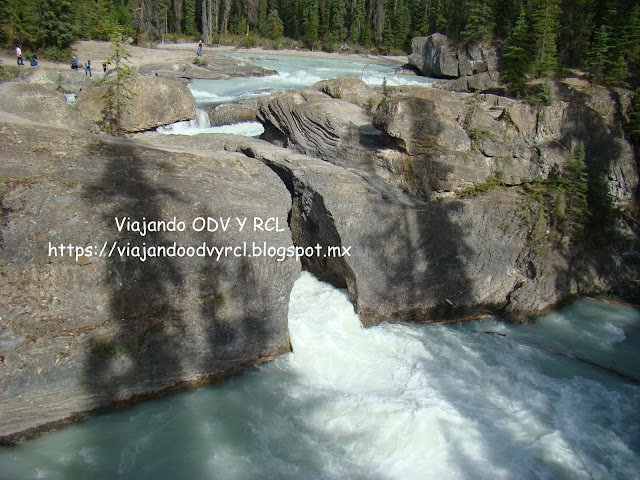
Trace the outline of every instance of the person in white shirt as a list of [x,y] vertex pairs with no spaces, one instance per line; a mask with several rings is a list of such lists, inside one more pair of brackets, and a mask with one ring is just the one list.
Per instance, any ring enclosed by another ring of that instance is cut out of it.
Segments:
[[24,65],[22,55],[21,49],[19,45],[17,45],[15,49],[16,50],[17,64],[20,65]]

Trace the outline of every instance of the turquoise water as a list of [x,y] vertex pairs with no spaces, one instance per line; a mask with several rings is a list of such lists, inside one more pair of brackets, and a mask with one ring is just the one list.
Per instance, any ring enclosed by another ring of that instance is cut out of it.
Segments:
[[637,479],[640,475],[640,386],[612,373],[552,351],[558,349],[611,362],[637,376],[640,316],[636,309],[584,300],[542,319],[535,327],[509,326],[490,320],[448,325],[384,325],[362,330],[346,294],[304,273],[292,292],[289,322],[294,352],[223,383],[91,418],[83,424],[53,433],[19,447],[0,449],[1,478],[92,479],[483,479]]
[[[304,274],[292,291],[289,324],[294,352],[221,384],[93,417],[86,422],[45,436],[18,447],[0,449],[0,479],[361,479],[640,479],[640,386],[628,378],[640,378],[640,314],[636,309],[583,299],[528,326],[508,326],[492,319],[449,325],[385,325],[363,330],[345,293]],[[201,104],[262,95],[276,89],[308,86],[321,79],[350,74],[359,76],[376,86],[386,75],[389,85],[432,80],[393,75],[394,65],[295,57],[262,56],[261,65],[281,71],[273,77],[194,82],[191,86]],[[170,127],[166,133],[190,134],[208,130],[207,117],[200,111],[199,120]],[[258,124],[231,126],[231,131],[254,135]]]
[[345,76],[355,76],[362,79],[370,86],[381,86],[385,77],[389,86],[400,85],[429,85],[434,82],[432,78],[407,75],[398,75],[393,72],[401,65],[397,63],[382,62],[375,60],[332,59],[296,56],[263,54],[237,53],[232,56],[243,58],[253,63],[278,72],[275,76],[237,78],[222,80],[193,80],[190,87],[198,103],[219,103],[263,96],[278,90],[293,88],[304,88],[312,85],[320,80]]

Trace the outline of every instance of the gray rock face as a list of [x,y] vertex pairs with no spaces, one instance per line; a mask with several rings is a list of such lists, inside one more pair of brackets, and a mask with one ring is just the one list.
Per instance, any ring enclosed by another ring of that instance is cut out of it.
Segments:
[[[123,120],[125,130],[129,132],[135,132],[153,129],[157,127],[194,118],[196,102],[189,88],[178,81],[167,78],[158,78],[137,76],[131,79],[129,86],[136,94],[132,100],[132,104]],[[106,85],[92,84],[83,88],[77,97],[76,104],[79,111],[87,118],[99,126],[103,119],[104,100],[102,97],[106,90]]]
[[356,77],[341,77],[319,81],[310,88],[323,92],[333,98],[343,100],[354,104],[362,108],[367,109],[374,112],[384,97],[379,93],[367,86],[364,81]]
[[436,33],[426,37],[415,37],[412,42],[412,52],[409,58],[409,63],[417,67],[423,75],[438,78],[455,78],[487,72],[497,72],[498,62],[496,51],[491,47],[478,43],[460,46],[442,34]]
[[5,82],[0,85],[0,110],[18,115],[24,118],[37,122],[45,119],[52,125],[87,131],[95,129],[92,124],[78,113],[77,109],[68,104],[64,94],[51,90],[39,84],[28,84],[20,82]]
[[[606,159],[605,165],[612,194],[619,199],[631,200],[637,187],[638,175],[633,149],[614,120],[617,111],[616,100],[605,95],[597,89],[587,90],[571,101],[557,101],[546,107],[536,108],[526,103],[492,95],[482,95],[475,97],[454,95],[435,89],[425,89],[421,87],[395,88],[387,109],[379,108],[375,117],[375,125],[394,139],[398,148],[408,156],[404,159],[379,150],[378,157],[395,165],[404,163],[404,167],[397,167],[396,182],[407,191],[420,195],[427,195],[432,191],[450,191],[485,180],[488,175],[498,171],[503,172],[506,182],[515,185],[548,173],[554,165],[563,165],[570,151],[583,141],[588,162]],[[597,110],[592,107],[594,95],[597,100]]]
[[[517,191],[502,190],[472,199],[444,198],[428,201],[412,198],[393,187],[374,180],[357,167],[344,168],[254,139],[230,135],[200,135],[195,139],[169,140],[151,132],[147,140],[162,145],[175,144],[200,150],[216,150],[223,148],[259,159],[275,171],[287,186],[293,198],[290,226],[295,244],[303,246],[338,246],[349,254],[330,258],[314,257],[303,259],[304,265],[319,277],[347,289],[363,324],[373,325],[383,321],[411,321],[472,315],[484,310],[502,313],[518,321],[544,313],[573,295],[614,290],[627,293],[634,289],[632,279],[640,259],[632,241],[621,244],[624,254],[577,259],[563,250],[536,251],[528,245],[520,211],[526,201]],[[622,258],[627,258],[628,265],[622,267]]]
[[300,152],[318,157],[342,165],[371,163],[371,145],[376,145],[381,139],[379,131],[371,125],[371,117],[361,108],[347,101],[334,99],[320,92],[311,90],[283,91],[258,100],[258,118],[266,128],[263,138],[294,148]]
[[496,89],[500,86],[497,51],[492,47],[481,43],[460,44],[439,33],[435,33],[427,37],[415,37],[412,42],[412,52],[409,57],[409,64],[414,66],[422,75],[436,78],[455,79],[436,82],[434,86],[450,91],[461,92],[483,92]]
[[93,82],[85,73],[82,68],[75,70],[69,68],[57,70],[41,68],[31,68],[22,72],[21,78],[24,82],[38,84],[55,91],[59,84],[65,93],[77,92],[85,85]]
[[202,107],[208,114],[211,126],[217,126],[235,124],[239,123],[257,121],[257,99],[250,99],[237,102],[211,105],[206,105]]
[[[110,405],[120,405],[219,380],[289,349],[287,315],[290,290],[300,271],[300,263],[291,258],[280,261],[273,257],[242,254],[243,243],[285,248],[294,245],[286,222],[292,198],[276,174],[259,162],[238,153],[195,154],[140,146],[136,143],[20,121],[9,121],[0,113],[1,199],[0,245],[0,301],[2,305],[0,351],[0,443],[12,443],[80,418],[87,412]],[[178,248],[205,246],[241,248],[222,255],[182,251]],[[280,231],[254,231],[254,218],[278,218]],[[144,235],[125,226],[144,221],[159,228]],[[174,253],[148,250],[143,262],[142,247],[174,247]],[[170,226],[173,220],[186,222],[181,232]],[[248,219],[241,232],[236,217]],[[222,231],[221,223],[230,217],[227,231]],[[120,229],[115,218],[125,222]]]
[[468,76],[463,76],[453,80],[441,80],[433,84],[433,87],[440,88],[444,90],[455,92],[483,92],[500,89],[499,76],[498,72],[483,72]]

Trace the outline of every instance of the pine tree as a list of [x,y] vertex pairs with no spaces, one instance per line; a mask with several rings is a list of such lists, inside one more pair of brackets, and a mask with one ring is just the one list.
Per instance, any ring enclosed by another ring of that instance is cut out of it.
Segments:
[[509,85],[511,90],[516,96],[520,96],[524,92],[526,77],[531,71],[531,42],[529,28],[524,8],[521,8],[520,16],[513,31],[507,41],[503,57],[503,80]]
[[269,38],[275,40],[280,39],[283,35],[283,29],[284,29],[282,20],[280,18],[276,9],[272,9],[269,14],[266,21],[267,27],[267,33]]
[[627,24],[624,35],[625,50],[630,68],[640,73],[640,4],[637,4],[632,11]]
[[75,4],[68,0],[43,0],[40,13],[39,26],[39,31],[42,47],[49,46],[53,46],[64,49],[68,47],[76,38],[76,34],[74,30],[75,11],[74,10]]
[[585,155],[584,146],[581,142],[577,147],[575,155],[570,154],[563,168],[561,177],[565,200],[565,215],[563,232],[563,236],[569,236],[572,241],[577,241],[582,238],[586,222],[590,215],[587,199],[588,185],[588,180],[587,169],[585,163]]
[[347,11],[346,7],[345,0],[333,0],[332,5],[331,25],[331,29],[337,41],[342,42],[347,39],[347,34],[346,15]]
[[5,0],[4,4],[0,4],[2,10],[0,10],[0,21],[2,26],[2,30],[7,44],[12,46],[17,43],[23,46],[35,46],[37,42],[38,29],[37,28],[38,21],[33,2],[25,3],[20,0]]
[[268,15],[267,10],[268,6],[267,4],[267,0],[260,0],[258,6],[258,30],[261,36],[265,36],[269,35],[269,31],[267,21]]
[[103,124],[105,132],[111,135],[120,136],[125,136],[125,130],[123,127],[123,117],[130,110],[132,103],[132,99],[136,94],[127,84],[135,74],[128,63],[128,58],[130,54],[125,47],[123,39],[122,30],[117,26],[111,44],[111,54],[107,61],[112,64],[114,73],[108,81],[106,80],[107,88],[103,96],[105,104],[103,112]]
[[469,13],[464,30],[462,31],[461,36],[466,42],[475,41],[490,41],[492,37],[493,22],[492,21],[493,13],[491,10],[488,0],[473,0],[473,1],[469,9]]
[[629,119],[626,125],[626,130],[627,134],[632,141],[640,148],[640,86],[635,91],[634,98],[633,96],[632,106],[629,115]]
[[411,23],[410,12],[406,2],[406,0],[399,0],[397,4],[397,11],[394,18],[395,26],[395,40],[394,45],[397,49],[405,50],[409,43],[408,39],[411,29]]
[[533,23],[534,37],[536,41],[536,50],[534,66],[534,72],[539,76],[550,76],[555,73],[558,69],[557,46],[556,42],[559,30],[559,16],[561,12],[559,4],[559,0],[538,0],[537,6],[532,16]]
[[317,6],[314,4],[312,4],[308,13],[308,17],[304,23],[304,35],[303,40],[306,47],[312,50],[317,47],[319,39],[319,18]]
[[564,62],[571,66],[582,66],[587,61],[590,41],[596,28],[594,21],[594,9],[597,0],[562,0],[562,11],[560,19],[560,30],[558,40],[558,50],[560,55]]
[[610,67],[607,71],[605,82],[609,85],[613,86],[628,87],[626,80],[628,76],[627,63],[622,53],[620,53],[613,59],[608,62]]
[[359,42],[365,23],[365,3],[363,0],[359,0],[355,5],[355,7],[352,13],[352,19],[349,30],[349,41],[351,44],[355,44]]
[[588,68],[589,68],[593,82],[600,83],[604,81],[605,72],[607,67],[609,46],[609,39],[608,28],[606,25],[602,25],[596,32],[589,54]]
[[189,35],[197,35],[196,22],[196,0],[184,0],[184,32]]

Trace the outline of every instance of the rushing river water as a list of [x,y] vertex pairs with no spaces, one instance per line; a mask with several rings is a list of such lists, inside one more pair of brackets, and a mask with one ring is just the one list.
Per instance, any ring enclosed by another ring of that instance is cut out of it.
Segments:
[[584,300],[540,320],[534,327],[507,326],[491,319],[460,324],[411,326],[386,324],[363,330],[345,293],[319,281],[305,271],[295,285],[290,302],[289,327],[294,352],[223,383],[94,417],[84,423],[45,436],[20,447],[0,450],[0,478],[93,479],[481,479],[638,479],[640,474],[640,386],[620,376],[571,357],[571,355],[621,369],[631,375],[639,375],[640,314],[632,308]]
[[[380,86],[386,78],[388,86],[409,85],[430,85],[435,80],[425,77],[395,74],[395,70],[401,65],[394,62],[384,62],[376,58],[357,60],[317,58],[294,56],[263,54],[237,53],[232,56],[249,60],[258,65],[278,72],[275,76],[236,78],[221,80],[193,80],[190,87],[199,107],[208,104],[222,103],[264,96],[278,90],[308,87],[321,80],[343,76],[355,76],[360,78],[370,86]],[[191,121],[178,123],[157,129],[162,133],[188,135],[203,133],[232,133],[250,136],[259,136],[264,130],[261,124],[254,122],[249,122],[218,127],[210,127],[208,118],[204,110],[198,109],[197,118]]]
[[[449,325],[385,325],[363,330],[345,293],[302,273],[291,295],[289,326],[294,352],[220,384],[92,417],[87,422],[45,436],[18,447],[0,449],[0,479],[42,478],[47,479],[346,479],[640,479],[640,386],[628,377],[640,378],[640,313],[636,309],[584,299],[529,326],[508,326],[492,319]],[[380,64],[265,56],[262,61],[267,68],[281,67],[279,76],[191,84],[200,102],[251,97],[278,88],[309,85],[322,78],[354,73],[377,85],[386,75],[390,85],[428,80],[393,76],[393,66]],[[187,134],[200,127],[195,123],[173,126]]]

